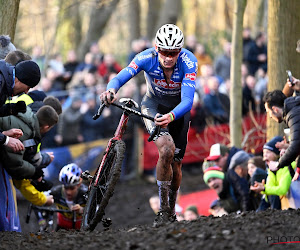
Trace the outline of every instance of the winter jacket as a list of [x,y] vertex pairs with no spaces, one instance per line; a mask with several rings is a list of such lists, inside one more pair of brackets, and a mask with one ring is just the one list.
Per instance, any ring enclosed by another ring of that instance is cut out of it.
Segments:
[[[24,135],[18,139],[23,142],[26,140],[36,138],[37,140],[41,140],[40,129],[38,120],[36,116],[28,106],[26,113],[20,113],[16,116],[0,117],[0,129],[4,130],[8,130],[11,128],[17,128],[22,129]],[[13,179],[22,179],[31,178],[35,172],[35,168],[32,164],[25,160],[24,161],[24,156],[25,150],[16,153],[12,151],[12,149],[6,147],[2,147],[1,157],[1,161],[5,163],[5,168],[7,172],[11,175]]]
[[19,189],[19,190],[24,197],[34,205],[38,206],[42,206],[46,203],[47,199],[47,197],[44,193],[39,191],[32,185],[30,180],[26,179],[22,179],[24,180],[13,180],[13,182],[16,188]]
[[300,126],[300,96],[295,96],[297,97],[290,97],[285,100],[283,110],[283,119],[287,125],[290,129],[290,141],[289,146],[284,155],[280,158],[278,168],[282,168],[286,166],[289,166],[297,157],[297,167],[300,167],[300,161],[298,156],[300,155],[300,132],[299,134]]
[[247,211],[252,210],[250,199],[249,190],[247,180],[238,176],[233,169],[232,169],[227,172],[223,181],[223,187],[222,191],[218,194],[220,201],[220,206],[224,208],[226,212],[231,213],[231,212],[235,212],[239,210],[243,211]]
[[[0,107],[2,107],[5,103],[5,102],[8,97],[13,95],[14,79],[14,67],[8,64],[3,60],[0,60]],[[3,145],[6,140],[6,136],[0,132],[0,145]]]

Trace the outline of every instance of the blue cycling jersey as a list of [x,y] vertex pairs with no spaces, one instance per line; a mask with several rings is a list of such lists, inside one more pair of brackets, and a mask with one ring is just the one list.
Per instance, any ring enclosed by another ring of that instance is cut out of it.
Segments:
[[129,65],[125,68],[114,78],[108,83],[107,90],[112,88],[118,91],[120,87],[124,85],[128,80],[136,75],[142,70],[144,70],[145,77],[147,85],[147,91],[146,95],[151,98],[155,98],[159,102],[174,109],[172,111],[176,120],[192,109],[197,69],[197,59],[191,52],[185,49],[182,49],[179,55],[169,84],[166,82],[163,70],[158,59],[158,53],[154,48],[150,48],[136,55]]

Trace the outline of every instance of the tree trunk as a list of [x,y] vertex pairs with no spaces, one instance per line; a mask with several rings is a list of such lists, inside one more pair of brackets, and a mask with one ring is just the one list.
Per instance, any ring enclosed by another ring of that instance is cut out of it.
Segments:
[[156,30],[157,30],[163,25],[168,23],[175,24],[176,24],[179,16],[181,12],[182,7],[181,0],[165,0],[165,2],[160,12],[160,16],[159,21],[157,25]]
[[0,34],[7,35],[11,36],[10,37],[12,42],[14,41],[15,32],[19,9],[20,0],[8,0],[10,1],[4,0],[0,0]]
[[231,62],[231,79],[230,98],[231,102],[230,107],[230,137],[231,145],[237,147],[241,147],[242,137],[242,94],[241,75],[242,53],[242,37],[243,21],[243,17],[246,5],[246,0],[234,0],[233,27],[232,41]]
[[130,30],[129,35],[129,39],[130,45],[133,40],[140,38],[141,34],[140,33],[140,7],[139,0],[131,0],[129,4],[128,12],[129,24]]
[[263,30],[263,20],[265,8],[265,0],[258,0],[257,5],[255,21],[253,31],[254,37],[258,32]]
[[89,27],[88,31],[81,43],[79,47],[79,60],[83,60],[84,56],[89,50],[89,48],[92,42],[97,41],[100,39],[104,32],[105,27],[108,22],[111,15],[116,8],[117,4],[118,4],[119,0],[113,0],[109,1],[97,0],[95,4],[91,8]]
[[147,37],[150,41],[154,37],[156,33],[156,29],[159,17],[159,15],[161,4],[161,0],[148,0],[148,4],[147,21]]
[[[268,91],[272,91],[276,89],[282,90],[287,78],[286,73],[287,69],[291,70],[294,76],[298,78],[300,77],[300,57],[295,50],[297,40],[299,39],[300,29],[300,21],[298,13],[300,12],[300,2],[297,0],[292,0],[288,1],[284,0],[269,0],[268,5],[269,10],[268,15],[268,77],[269,75]],[[268,116],[267,123],[267,139],[271,139],[274,135],[283,135],[283,124],[280,125],[272,120]]]

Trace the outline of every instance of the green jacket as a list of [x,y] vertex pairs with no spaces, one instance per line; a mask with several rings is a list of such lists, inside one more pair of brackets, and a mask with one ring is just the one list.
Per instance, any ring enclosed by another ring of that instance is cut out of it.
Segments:
[[[292,178],[288,167],[286,165],[286,167],[278,169],[275,173],[269,170],[268,169],[268,174],[267,181],[265,185],[265,189],[266,190],[261,193],[268,195],[274,195],[281,196],[286,195],[290,187]],[[294,169],[296,162],[292,162],[292,166]]]
[[[23,142],[26,140],[36,138],[41,139],[39,123],[36,116],[28,106],[27,110],[24,114],[19,112],[17,116],[0,117],[0,129],[4,131],[13,128],[17,128],[23,130],[23,136],[18,139]],[[18,152],[14,152],[9,148],[2,146],[1,159],[7,172],[11,175],[13,179],[24,179],[31,178],[35,172],[35,168],[32,164],[27,161],[23,160],[25,150]]]

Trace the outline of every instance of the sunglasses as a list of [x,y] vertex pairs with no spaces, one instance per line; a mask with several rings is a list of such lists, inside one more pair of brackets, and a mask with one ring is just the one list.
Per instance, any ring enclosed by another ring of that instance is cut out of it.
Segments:
[[169,56],[173,57],[177,56],[180,52],[182,50],[163,50],[159,48],[158,47],[158,52],[162,55],[167,57],[167,56],[171,55]]

